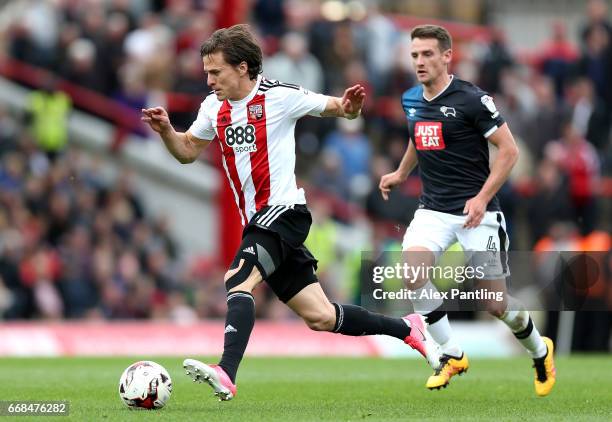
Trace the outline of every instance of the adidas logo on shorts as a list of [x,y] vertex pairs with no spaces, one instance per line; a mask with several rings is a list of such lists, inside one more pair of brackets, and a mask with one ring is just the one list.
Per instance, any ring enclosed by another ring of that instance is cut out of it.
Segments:
[[250,246],[248,247],[244,249],[243,248],[243,252],[248,253],[255,255],[256,255],[256,253],[253,246]]

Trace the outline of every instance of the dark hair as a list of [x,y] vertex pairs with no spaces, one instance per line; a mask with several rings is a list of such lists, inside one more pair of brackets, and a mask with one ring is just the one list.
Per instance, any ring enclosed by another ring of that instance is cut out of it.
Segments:
[[249,26],[245,24],[240,24],[227,28],[223,28],[214,32],[211,37],[202,44],[200,51],[202,57],[210,55],[217,52],[222,52],[225,60],[230,65],[237,66],[243,62],[247,62],[249,77],[251,79],[256,79],[258,74],[262,73],[262,51],[249,30]]
[[452,48],[452,38],[449,32],[443,27],[435,25],[422,25],[414,27],[411,33],[411,39],[420,38],[424,38],[437,39],[441,53],[442,52]]

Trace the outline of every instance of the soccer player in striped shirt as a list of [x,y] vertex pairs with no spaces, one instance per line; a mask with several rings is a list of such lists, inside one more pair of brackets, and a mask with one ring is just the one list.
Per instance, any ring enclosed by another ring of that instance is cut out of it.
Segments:
[[312,221],[303,189],[297,187],[294,171],[296,158],[294,132],[296,121],[305,115],[338,117],[352,119],[359,115],[365,98],[364,88],[358,85],[346,89],[342,98],[313,93],[294,85],[266,79],[260,75],[262,67],[262,52],[245,25],[238,25],[218,30],[202,45],[201,54],[208,85],[214,90],[202,103],[197,119],[185,133],[174,131],[165,109],[158,107],[143,110],[142,119],[158,132],[171,154],[182,163],[192,163],[213,139],[218,139],[222,151],[223,163],[244,226],[241,244],[225,277],[225,285],[228,292],[224,352],[218,365],[207,365],[194,359],[186,359],[183,366],[194,380],[209,383],[220,400],[230,400],[236,393],[235,377],[254,324],[255,305],[251,290],[265,280],[281,301],[285,303],[315,331],[329,331],[352,336],[383,334],[398,338],[417,350],[434,366],[438,364],[438,348],[426,332],[421,314],[414,314],[401,318],[393,318],[371,312],[359,306],[330,303],[316,277],[317,261],[304,245]]

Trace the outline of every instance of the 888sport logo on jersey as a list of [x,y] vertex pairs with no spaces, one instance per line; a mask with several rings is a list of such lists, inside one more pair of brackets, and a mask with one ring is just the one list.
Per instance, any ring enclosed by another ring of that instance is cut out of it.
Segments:
[[235,153],[246,152],[257,152],[255,129],[254,125],[250,124],[243,126],[227,126],[224,131],[225,143],[234,150]]

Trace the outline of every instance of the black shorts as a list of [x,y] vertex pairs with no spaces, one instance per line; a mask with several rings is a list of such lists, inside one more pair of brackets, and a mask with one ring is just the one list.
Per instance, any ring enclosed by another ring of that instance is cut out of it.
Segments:
[[310,252],[303,244],[308,234],[312,221],[310,213],[305,205],[280,206],[265,206],[252,217],[250,221],[243,229],[242,241],[230,268],[237,268],[241,258],[251,262],[258,268],[264,279],[279,299],[285,303],[307,286],[318,281],[316,274],[317,261]]

